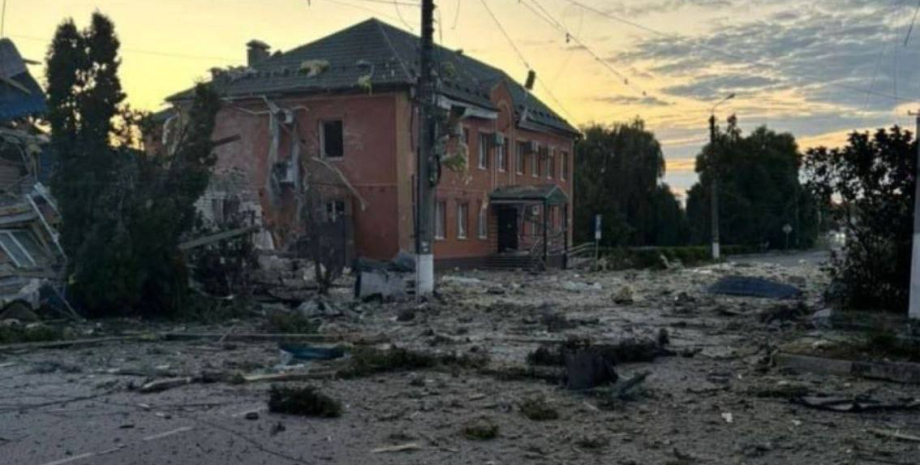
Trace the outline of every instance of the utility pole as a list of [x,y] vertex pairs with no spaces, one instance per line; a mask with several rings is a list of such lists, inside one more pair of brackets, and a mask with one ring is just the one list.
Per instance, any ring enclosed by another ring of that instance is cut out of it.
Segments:
[[435,189],[437,175],[433,158],[434,154],[433,146],[436,132],[435,103],[435,86],[433,68],[434,0],[422,0],[421,16],[420,75],[418,80],[417,95],[419,106],[419,119],[418,150],[416,172],[416,227],[415,236],[417,275],[416,286],[417,296],[430,295],[434,289],[434,262],[433,252]]
[[732,93],[727,96],[718,102],[712,107],[709,121],[710,129],[710,148],[712,176],[711,185],[711,228],[712,250],[712,260],[720,260],[719,225],[718,181],[719,175],[719,169],[717,161],[716,148],[716,127],[715,110],[718,106],[727,101],[734,98],[736,94]]
[[920,134],[920,112],[916,113],[910,113],[916,117],[916,123],[915,142],[918,148],[918,155],[917,175],[915,178],[915,190],[914,217],[911,270],[909,306],[909,318],[913,320],[920,320],[920,142],[917,138]]
[[716,261],[720,259],[719,227],[718,179],[718,169],[715,165],[716,151],[715,147],[716,135],[715,117],[713,112],[710,117],[709,121],[710,125],[710,149],[712,173],[711,188],[711,251],[712,259]]

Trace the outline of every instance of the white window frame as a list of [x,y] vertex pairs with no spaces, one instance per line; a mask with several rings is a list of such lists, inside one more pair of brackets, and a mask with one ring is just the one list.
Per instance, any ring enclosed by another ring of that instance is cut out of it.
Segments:
[[[326,202],[325,206],[327,215],[326,220],[329,222],[336,222],[339,216],[346,217],[346,206],[344,200],[337,199],[335,200],[331,200]],[[335,208],[341,204],[341,214],[337,208]]]
[[498,134],[494,137],[498,138],[501,137],[505,141],[500,145],[496,144],[495,159],[495,163],[499,172],[506,172],[507,145],[507,139],[505,139],[503,134]]
[[478,235],[479,239],[488,239],[488,210],[487,206],[483,205],[479,208],[478,219]]
[[525,170],[525,165],[526,145],[523,143],[518,141],[515,145],[515,151],[514,149],[515,157],[515,173],[519,175],[523,175]]
[[478,155],[479,155],[477,164],[479,169],[484,170],[488,170],[489,144],[488,138],[489,134],[485,133],[479,133],[478,144]]
[[[332,160],[340,160],[345,158],[345,144],[344,123],[344,119],[338,118],[339,119],[333,118],[334,119],[319,120],[319,133],[320,151],[322,158]],[[333,123],[338,121],[341,125],[342,131],[342,154],[338,156],[331,156],[326,153],[326,146],[325,142],[326,134],[326,123]]]
[[469,207],[468,203],[457,203],[457,239],[467,239],[468,227],[469,211]]
[[15,254],[12,253],[4,242],[0,241],[0,246],[17,268],[33,268],[38,266],[36,260],[22,244],[18,240],[15,236],[13,230],[0,230],[0,234],[5,235],[12,240],[13,244],[18,247],[29,263],[24,264],[17,259]]
[[436,240],[445,240],[446,238],[446,201],[436,201],[435,218],[435,226],[434,235]]
[[555,148],[547,150],[546,167],[546,179],[553,179],[555,174],[555,167],[554,158],[556,153]]
[[531,174],[533,178],[539,178],[539,146],[540,145],[536,144],[531,147]]

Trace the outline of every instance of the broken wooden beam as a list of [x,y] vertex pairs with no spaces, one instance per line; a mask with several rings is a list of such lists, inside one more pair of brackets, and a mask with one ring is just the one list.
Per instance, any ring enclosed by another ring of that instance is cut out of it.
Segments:
[[261,228],[258,226],[246,226],[248,227],[239,228],[210,235],[194,239],[180,244],[179,246],[180,250],[188,250],[218,242],[224,240],[230,239],[257,231]]

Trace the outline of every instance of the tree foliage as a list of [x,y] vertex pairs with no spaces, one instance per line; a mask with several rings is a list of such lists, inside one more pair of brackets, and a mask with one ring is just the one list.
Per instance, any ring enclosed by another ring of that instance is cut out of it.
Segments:
[[759,127],[747,136],[742,134],[733,115],[724,130],[717,128],[715,142],[706,145],[696,159],[696,169],[700,180],[688,191],[687,214],[690,225],[692,243],[709,243],[711,236],[711,186],[714,178],[718,179],[720,243],[772,248],[786,247],[786,235],[782,229],[787,224],[794,229],[789,238],[789,246],[810,247],[817,236],[817,222],[816,205],[807,190],[803,189],[799,177],[802,158],[794,137],[788,133],[777,133],[765,127]]
[[665,173],[665,163],[660,144],[653,133],[646,129],[644,122],[638,118],[630,122],[615,124],[609,127],[595,124],[583,129],[584,137],[576,146],[575,167],[575,216],[577,241],[593,241],[593,219],[596,214],[603,214],[603,243],[611,245],[675,245],[684,242],[686,226],[682,209],[668,186],[659,182]]
[[59,203],[63,218],[62,243],[68,258],[72,297],[87,312],[93,315],[121,314],[136,311],[152,315],[173,312],[181,308],[188,282],[185,259],[178,246],[183,235],[193,228],[196,218],[194,203],[203,193],[209,181],[210,169],[215,161],[211,139],[215,117],[220,105],[218,96],[204,84],[197,87],[194,101],[188,109],[175,151],[171,153],[147,153],[138,137],[147,118],[123,104],[125,97],[118,78],[119,44],[112,22],[104,15],[95,12],[89,28],[80,32],[70,19],[59,26],[47,58],[49,121],[52,132],[52,149],[57,163],[52,181],[52,191]]
[[889,130],[879,129],[873,134],[855,132],[850,135],[846,147],[829,149],[822,146],[808,151],[805,159],[810,189],[823,204],[834,204],[833,212],[846,233],[846,243],[841,252],[833,255],[831,273],[841,286],[836,286],[845,304],[852,307],[903,311],[908,307],[915,189],[917,164],[916,159],[917,143],[911,133],[896,126]]

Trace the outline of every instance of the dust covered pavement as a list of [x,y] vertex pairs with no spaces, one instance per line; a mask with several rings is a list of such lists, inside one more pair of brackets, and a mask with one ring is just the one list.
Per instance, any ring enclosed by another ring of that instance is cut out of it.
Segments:
[[[340,317],[321,317],[320,335],[364,335],[350,342],[386,348],[390,344],[419,353],[489,358],[486,367],[443,364],[410,370],[386,370],[362,376],[334,376],[351,358],[309,363],[316,380],[282,383],[286,386],[314,386],[343,405],[338,418],[312,418],[268,413],[269,382],[230,382],[236,374],[273,373],[280,361],[278,344],[240,338],[126,341],[51,350],[24,350],[0,353],[0,455],[5,463],[29,464],[392,463],[621,463],[768,463],[805,464],[858,463],[915,463],[920,449],[909,439],[879,436],[878,431],[900,431],[910,437],[920,430],[920,418],[911,411],[844,413],[811,409],[792,401],[805,393],[893,400],[920,397],[919,387],[840,377],[797,374],[772,367],[769,358],[778,345],[812,331],[806,315],[783,310],[776,300],[709,295],[704,289],[726,275],[758,276],[798,286],[809,309],[818,310],[825,279],[813,262],[774,264],[749,262],[692,269],[584,274],[570,271],[539,274],[475,272],[450,273],[442,277],[439,298],[430,303],[348,303],[348,289],[339,289],[332,301],[348,310]],[[535,376],[562,367],[530,367],[526,357],[537,348],[571,340],[589,340],[594,344],[660,339],[662,327],[668,335],[667,353],[650,362],[616,364],[621,382],[648,371],[648,378],[626,396],[611,399],[609,388],[579,393]],[[145,332],[257,334],[260,322],[254,318],[215,327],[133,326]],[[140,393],[145,382],[194,376],[194,381],[157,392]],[[96,332],[125,334],[124,329],[105,322]]]

